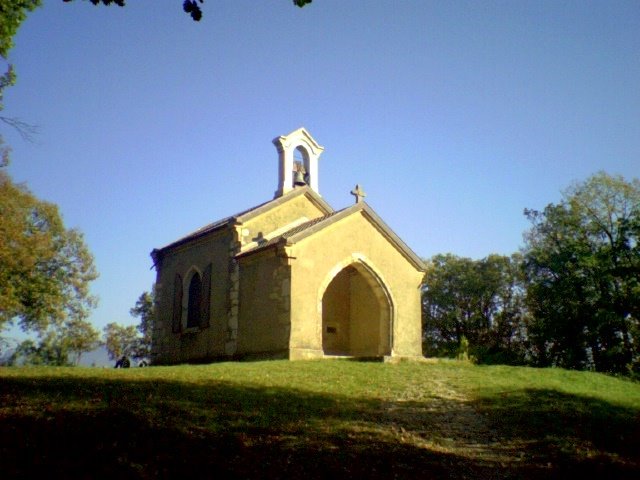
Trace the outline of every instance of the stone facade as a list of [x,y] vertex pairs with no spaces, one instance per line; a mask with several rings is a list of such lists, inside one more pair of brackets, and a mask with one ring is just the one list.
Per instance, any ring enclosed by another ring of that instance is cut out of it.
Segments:
[[[157,319],[154,325],[152,355],[154,364],[167,364],[237,358],[278,358],[301,359],[334,356],[372,357],[417,357],[421,355],[420,285],[424,271],[424,264],[384,223],[362,199],[361,189],[357,189],[356,204],[337,212],[318,195],[318,159],[323,150],[303,128],[274,140],[279,156],[279,180],[275,198],[259,206],[209,225],[152,253],[157,272]],[[294,149],[301,152],[304,163],[298,171],[307,173],[304,182],[292,171]]]

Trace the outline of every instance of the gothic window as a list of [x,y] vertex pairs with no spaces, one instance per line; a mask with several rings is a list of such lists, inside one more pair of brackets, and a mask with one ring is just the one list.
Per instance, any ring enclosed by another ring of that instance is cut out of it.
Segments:
[[202,274],[194,267],[187,273],[184,282],[179,274],[176,274],[174,280],[174,297],[172,331],[178,333],[185,329],[203,329],[209,327],[210,321],[211,286],[212,278],[212,266],[210,263]]

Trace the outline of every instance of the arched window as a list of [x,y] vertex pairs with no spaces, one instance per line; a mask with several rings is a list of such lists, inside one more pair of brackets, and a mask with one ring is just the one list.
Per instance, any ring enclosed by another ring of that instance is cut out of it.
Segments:
[[199,274],[195,272],[192,277],[189,285],[188,296],[187,323],[185,327],[190,328],[200,327],[201,321],[202,286],[202,282]]

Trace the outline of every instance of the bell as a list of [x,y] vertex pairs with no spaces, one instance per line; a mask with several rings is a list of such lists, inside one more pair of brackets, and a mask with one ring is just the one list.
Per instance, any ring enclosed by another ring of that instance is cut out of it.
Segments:
[[305,186],[306,184],[303,173],[300,171],[296,171],[294,177],[294,186]]

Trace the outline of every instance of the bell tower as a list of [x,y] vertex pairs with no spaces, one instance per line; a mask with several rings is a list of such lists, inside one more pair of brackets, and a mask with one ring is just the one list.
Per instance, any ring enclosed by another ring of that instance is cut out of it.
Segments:
[[[300,128],[286,135],[275,138],[273,142],[277,149],[279,157],[278,170],[278,188],[275,194],[275,198],[279,197],[299,186],[307,185],[319,194],[318,183],[318,159],[324,150],[304,128]],[[299,154],[300,160],[294,162],[295,154]]]

